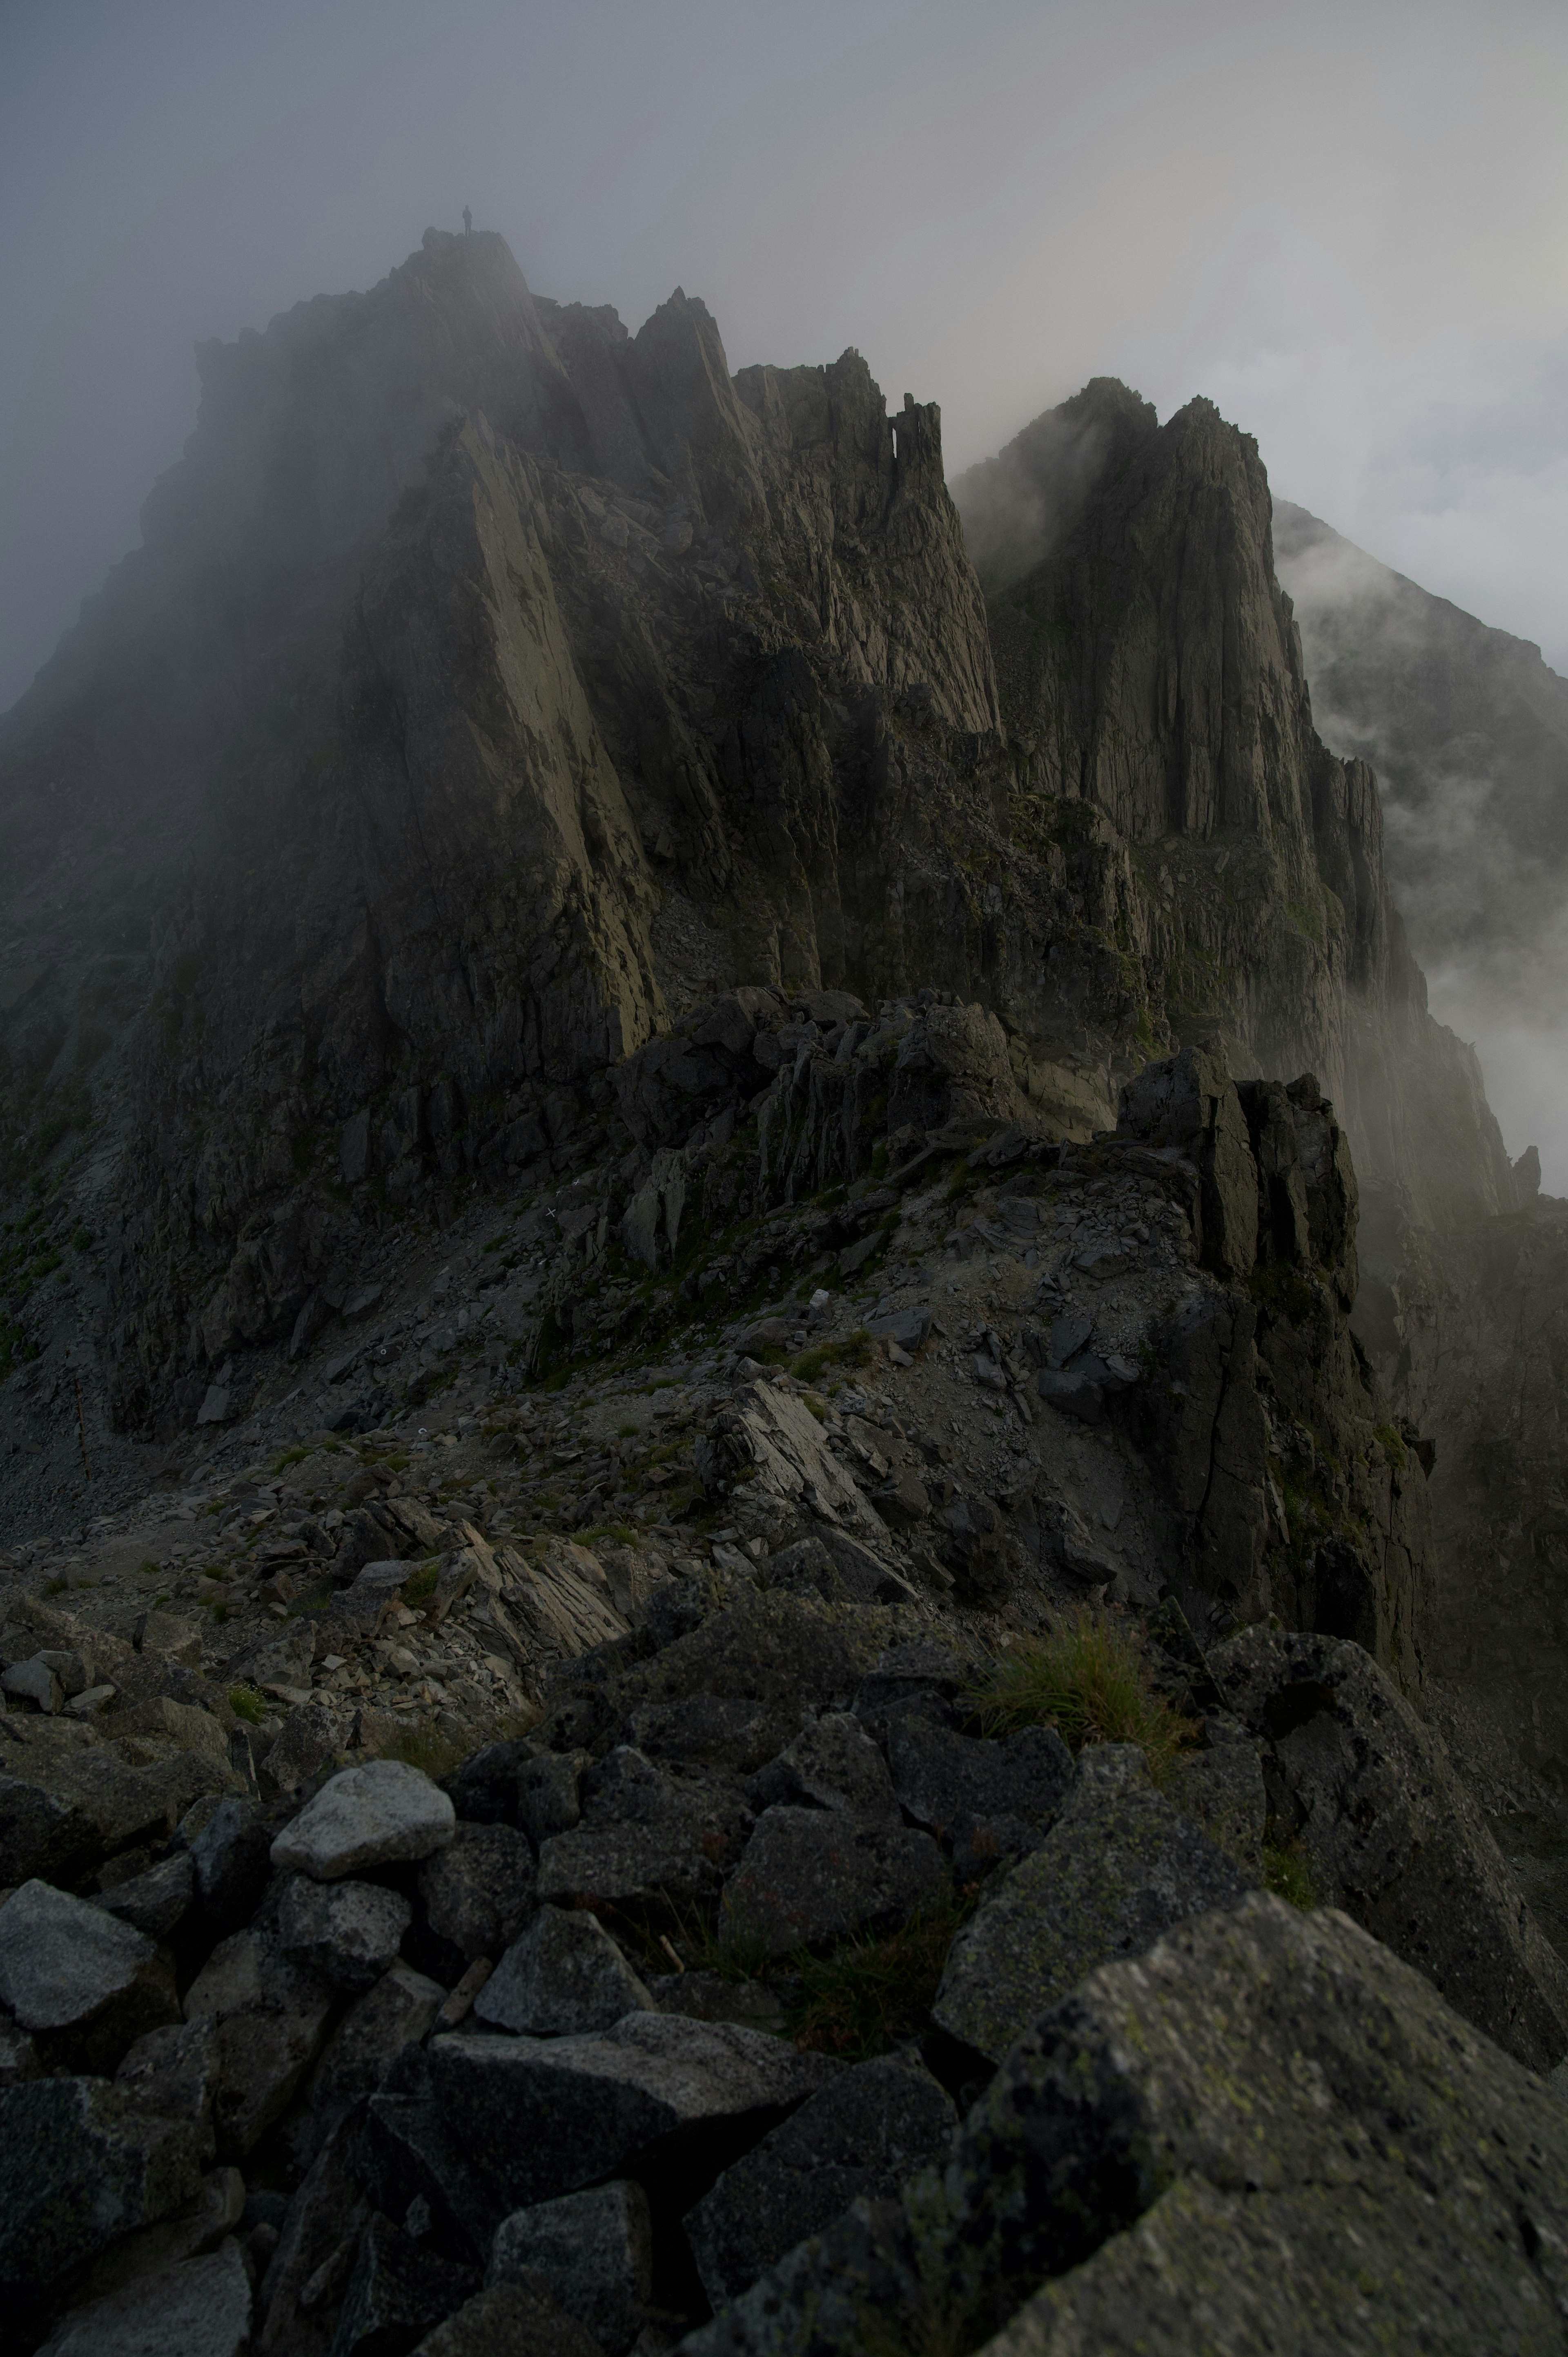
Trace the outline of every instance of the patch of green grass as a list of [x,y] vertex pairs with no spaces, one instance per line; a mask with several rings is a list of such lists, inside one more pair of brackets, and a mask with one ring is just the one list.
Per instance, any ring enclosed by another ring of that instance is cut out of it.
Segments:
[[259,1725],[265,1716],[266,1706],[264,1699],[257,1689],[248,1684],[238,1684],[229,1688],[227,1698],[231,1708],[242,1721],[251,1725]]
[[415,1726],[399,1732],[381,1752],[382,1757],[396,1760],[420,1770],[434,1780],[448,1774],[458,1765],[462,1755],[458,1749],[431,1727]]
[[1294,1838],[1265,1845],[1262,1855],[1264,1887],[1303,1911],[1309,1911],[1326,1903],[1329,1894],[1318,1861]]
[[1156,1781],[1197,1738],[1198,1727],[1153,1691],[1147,1664],[1134,1638],[1114,1622],[1082,1609],[1066,1629],[1014,1646],[993,1661],[970,1693],[970,1700],[987,1734],[1006,1734],[1029,1725],[1053,1725],[1074,1753],[1093,1743],[1129,1743],[1142,1748]]
[[1376,1427],[1375,1436],[1384,1450],[1392,1467],[1397,1470],[1402,1470],[1406,1461],[1407,1452],[1404,1441],[1395,1427],[1385,1424]]
[[139,1574],[155,1577],[162,1576],[162,1566],[153,1559],[147,1558],[143,1560],[137,1567]]
[[957,1163],[945,1189],[945,1200],[953,1201],[968,1191],[972,1182],[968,1157],[962,1157]]
[[972,1900],[960,1898],[918,1911],[889,1933],[855,1938],[829,1956],[791,1958],[799,1991],[786,2009],[787,2027],[797,2046],[855,2061],[869,2059],[925,2029],[952,1940],[971,1911]]
[[412,1607],[434,1594],[439,1578],[439,1563],[433,1560],[421,1566],[403,1585],[401,1592],[402,1599]]
[[1248,1278],[1248,1291],[1254,1302],[1297,1325],[1305,1321],[1316,1308],[1316,1297],[1310,1283],[1297,1269],[1285,1264],[1256,1265]]
[[857,1329],[848,1335],[828,1340],[806,1351],[794,1361],[789,1371],[796,1380],[804,1383],[815,1382],[831,1367],[844,1365],[862,1367],[870,1363],[873,1351],[871,1338],[864,1329]]
[[274,1475],[281,1473],[292,1466],[301,1461],[313,1452],[308,1447],[295,1446],[285,1450],[273,1461],[272,1470]]
[[639,1534],[631,1526],[623,1523],[600,1523],[572,1534],[577,1544],[589,1547],[600,1543],[611,1543],[635,1547],[639,1542]]
[[639,1437],[640,1427],[633,1423],[628,1422],[620,1425],[618,1428],[618,1437],[628,1438]]

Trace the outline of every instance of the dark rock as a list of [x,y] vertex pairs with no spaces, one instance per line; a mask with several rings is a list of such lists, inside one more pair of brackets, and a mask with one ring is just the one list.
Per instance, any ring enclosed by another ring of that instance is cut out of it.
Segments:
[[940,1643],[924,1640],[886,1649],[879,1653],[875,1667],[860,1681],[854,1695],[853,1710],[878,1742],[885,1744],[892,1719],[908,1708],[945,1722],[951,1718],[951,1707],[967,1681],[957,1656]]
[[52,2045],[85,2067],[110,2068],[142,2032],[179,2018],[172,1976],[151,1939],[84,1901],[35,1879],[14,1891],[0,1909],[0,1998],[23,2031],[48,2034]]
[[674,1760],[744,1774],[762,1766],[796,1723],[782,1706],[740,1697],[696,1695],[672,1702],[641,1704],[629,1714],[627,1725],[631,1742],[650,1759]]
[[491,1744],[470,1755],[444,1782],[459,1819],[479,1824],[517,1824],[519,1782],[533,1759],[538,1746],[530,1738]]
[[628,2013],[653,2007],[650,1993],[616,1943],[589,1910],[541,1907],[521,1937],[508,1949],[474,2002],[475,2019],[506,2031],[540,2036],[575,2035],[606,2029]]
[[697,1774],[680,1778],[656,1767],[636,1749],[622,1746],[614,1750],[585,1781],[582,1823],[574,1830],[553,1836],[541,1848],[538,1889],[542,1900],[609,1902],[686,1900],[713,1896],[738,1850],[750,1820],[739,1790],[716,1778]]
[[777,1803],[811,1806],[877,1821],[897,1815],[898,1805],[884,1759],[857,1719],[847,1714],[829,1714],[809,1725],[778,1757],[750,1778],[746,1790],[748,1804],[757,1813]]
[[1249,1886],[1244,1871],[1151,1787],[1142,1753],[1130,1747],[1095,1747],[1080,1755],[1077,1785],[1047,1836],[983,1901],[976,1916],[954,1939],[931,2017],[940,2027],[993,2062],[1045,2012],[1097,1965],[1144,1951],[1178,1921],[1238,1900]]
[[519,2211],[504,2221],[495,2235],[487,2273],[487,2284],[542,2283],[563,2310],[588,2327],[610,2357],[620,2357],[640,2332],[652,2294],[652,2226],[647,2195],[635,2180],[620,2179]]
[[368,2210],[362,2190],[349,2164],[355,2138],[352,2124],[341,2121],[317,2151],[287,2207],[277,2243],[260,2287],[258,2346],[261,2352],[290,2352],[296,2346],[300,2296],[318,2282],[321,2269],[330,2269],[334,2255],[340,2253],[338,2284],[345,2280]]
[[269,1849],[275,1824],[255,1802],[240,1797],[199,1804],[181,1824],[176,1838],[189,1854],[205,1921],[221,1936],[249,1919],[259,1902],[270,1871]]
[[627,1702],[669,1700],[695,1695],[736,1696],[780,1705],[798,1727],[804,1709],[846,1708],[881,1647],[886,1620],[840,1608],[832,1613],[811,1599],[783,1595],[758,1595],[713,1615],[627,1676]]
[[155,1940],[167,1940],[188,1912],[195,1900],[196,1885],[193,1863],[188,1853],[175,1852],[141,1874],[126,1878],[103,1893],[95,1901],[102,1910]]
[[1456,2011],[1533,2070],[1550,2070],[1568,2050],[1568,1968],[1541,1934],[1487,1824],[1454,1774],[1442,1747],[1363,1649],[1348,1641],[1272,1629],[1252,1629],[1218,1648],[1210,1662],[1230,1709],[1268,1748],[1265,1770],[1274,1817],[1318,1859],[1335,1901],[1430,1979]]
[[476,2288],[472,2273],[412,2241],[387,2219],[376,2213],[366,2225],[345,2293],[332,2345],[333,2357],[404,2357],[431,2327],[451,2313]]
[[526,1835],[509,1824],[458,1822],[453,1845],[420,1866],[416,1883],[427,1923],[436,1937],[450,1943],[469,1964],[482,1956],[496,1959],[517,1937],[535,1902],[535,1867]]
[[683,2222],[706,2291],[715,2309],[737,2297],[798,2243],[829,2226],[854,2201],[895,2194],[917,2170],[944,2156],[958,2117],[950,2099],[918,2061],[901,2057],[865,2062],[832,2082],[725,2171]]
[[324,1885],[298,1874],[285,1883],[278,1910],[278,1940],[284,1953],[340,1991],[355,1993],[370,1988],[385,1974],[413,1918],[412,1904],[399,1893],[377,1885],[349,1880]]
[[555,1835],[574,1829],[581,1819],[580,1781],[590,1755],[585,1752],[549,1753],[522,1764],[517,1778],[517,1823],[536,1847]]
[[404,2048],[425,2038],[447,1993],[439,1986],[399,1960],[348,2011],[328,2040],[311,2079],[309,2092],[317,2141],[325,2137],[360,2099],[374,2092]]
[[185,2008],[188,2020],[209,2019],[216,2025],[220,2078],[214,2109],[220,2153],[242,2159],[287,2106],[320,2047],[334,2002],[331,1988],[315,1975],[287,1960],[270,1939],[252,1931],[235,1934],[219,1946],[186,1995]]
[[[159,1781],[124,1765],[116,1756],[91,1739],[62,1749],[33,1738],[24,1749],[8,1746],[0,1783],[0,1887],[17,1885],[34,1878],[71,1883],[106,1857],[140,1841],[166,1835],[168,1802]],[[59,1731],[62,1738],[86,1733],[74,1727]]]
[[921,1908],[941,1905],[950,1894],[950,1879],[940,1850],[930,1836],[897,1823],[870,1823],[839,1813],[810,1808],[771,1807],[763,1813],[736,1868],[725,1884],[720,1937],[727,1943],[760,1943],[769,1955],[891,1925]]
[[680,2169],[696,2149],[715,2158],[750,2141],[822,2084],[836,2067],[752,2029],[635,2012],[601,2035],[544,2040],[456,2034],[436,2039],[427,2050],[432,2100],[469,2169],[481,2175],[512,2210],[620,2175],[659,2183],[659,2171]]
[[893,1721],[887,1734],[888,1760],[898,1803],[914,1821],[938,1835],[949,1850],[961,1883],[1037,1846],[1067,1800],[1075,1773],[1071,1754],[1054,1729],[1029,1727],[1000,1741],[967,1738],[916,1713],[905,1713]]
[[97,2079],[56,2077],[0,2088],[0,2287],[13,2296],[38,2292],[122,2236],[154,2222],[195,2195],[204,2171],[204,2139],[197,2123],[149,2115],[130,2092]]
[[1167,1795],[1181,1813],[1197,1822],[1214,1843],[1238,1860],[1252,1877],[1261,1876],[1268,1803],[1263,1774],[1255,1747],[1245,1740],[1221,1742],[1179,1758],[1167,1785]]
[[221,2072],[215,2027],[208,2020],[156,2028],[135,2040],[120,2062],[114,2079],[150,2115],[189,2123],[200,2132],[204,2158],[209,2161],[215,2153],[213,2109]]
[[647,1986],[657,2010],[708,2022],[732,2022],[761,2030],[779,2032],[784,2028],[784,2007],[778,1994],[763,1982],[746,1978],[735,1979],[713,1970],[689,1969],[651,1978]]
[[539,2286],[508,2285],[494,2286],[477,2294],[420,2341],[413,2357],[607,2357],[600,2344],[579,2320],[564,2313]]
[[180,2352],[180,2357],[248,2357],[251,2342],[252,2287],[237,2244],[231,2240],[215,2253],[143,2271],[117,2290],[66,2313],[47,2345],[53,2357],[141,2357],[141,2352]]

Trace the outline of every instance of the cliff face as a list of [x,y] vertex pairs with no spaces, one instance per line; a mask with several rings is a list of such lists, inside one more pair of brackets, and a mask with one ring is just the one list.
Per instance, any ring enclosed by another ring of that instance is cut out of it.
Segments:
[[958,993],[997,1017],[1017,1102],[1079,1135],[1112,1125],[1117,1085],[1162,1049],[1214,1037],[1242,1077],[1316,1071],[1341,1105],[1362,1168],[1409,1183],[1435,1214],[1511,1201],[1511,1182],[1471,1059],[1430,1021],[1385,888],[1376,783],[1314,737],[1295,631],[1272,569],[1267,486],[1253,446],[1198,403],[1165,427],[1125,389],[1094,385],[964,485],[989,609],[942,479],[939,413],[911,401],[892,419],[858,354],[822,368],[729,370],[714,320],[679,290],[633,337],[610,312],[535,300],[500,239],[427,236],[424,249],[370,294],[308,303],[235,346],[206,348],[199,428],[147,505],[145,539],[0,732],[0,826],[9,883],[5,1111],[15,1171],[108,1124],[92,1162],[113,1415],[136,1423],[233,1352],[283,1333],[322,1286],[341,1291],[369,1228],[442,1183],[580,1162],[608,1137],[612,1067],[724,987]]
[[1152,408],[1119,384],[1099,380],[953,487],[989,604],[1004,722],[1016,752],[1024,806],[1036,828],[1074,831],[1086,848],[1079,868],[1089,913],[1142,971],[1148,1022],[1181,1041],[1222,1036],[1233,1066],[1272,1075],[1311,1067],[1343,1105],[1360,1168],[1404,1181],[1438,1220],[1510,1206],[1513,1183],[1473,1055],[1426,1016],[1425,991],[1390,897],[1377,782],[1364,762],[1335,759],[1316,734],[1293,609],[1274,577],[1268,484],[1254,444],[1197,400],[1160,427]]

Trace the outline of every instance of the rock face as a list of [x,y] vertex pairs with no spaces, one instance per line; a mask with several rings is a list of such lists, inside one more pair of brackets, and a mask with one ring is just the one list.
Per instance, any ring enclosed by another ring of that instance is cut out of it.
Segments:
[[1017,745],[1024,804],[1014,823],[1070,843],[1073,876],[1108,937],[1123,942],[1178,1041],[1224,1033],[1234,1066],[1272,1077],[1311,1069],[1342,1107],[1363,1175],[1404,1180],[1439,1217],[1512,1207],[1513,1178],[1471,1054],[1425,1015],[1425,987],[1389,896],[1377,782],[1363,760],[1337,761],[1314,731],[1299,635],[1274,572],[1268,483],[1254,444],[1198,399],[1159,426],[1153,408],[1114,381],[1098,380],[953,485],[971,550],[987,592],[1004,724]]

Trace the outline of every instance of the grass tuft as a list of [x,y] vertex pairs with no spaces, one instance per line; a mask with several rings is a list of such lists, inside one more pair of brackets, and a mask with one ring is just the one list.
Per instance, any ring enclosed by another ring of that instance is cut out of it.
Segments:
[[865,1366],[870,1363],[873,1353],[871,1339],[864,1329],[857,1329],[845,1336],[828,1340],[807,1351],[792,1362],[789,1372],[797,1381],[809,1383],[816,1381],[831,1367],[837,1365]]
[[807,1954],[791,1960],[798,1992],[787,2007],[787,2027],[797,2046],[855,2061],[869,2059],[925,2030],[952,1941],[972,1910],[972,1900],[961,1897],[918,1912],[887,1934],[857,1938],[824,1958]]
[[991,1663],[969,1697],[988,1735],[1004,1735],[1030,1725],[1052,1725],[1074,1753],[1093,1743],[1128,1743],[1142,1748],[1155,1780],[1197,1740],[1198,1727],[1152,1689],[1147,1664],[1133,1636],[1113,1622],[1082,1609],[1066,1628],[1013,1647]]
[[1264,1885],[1268,1889],[1305,1912],[1327,1903],[1329,1893],[1318,1861],[1296,1839],[1290,1839],[1265,1845],[1262,1855]]
[[253,1726],[261,1723],[266,1714],[266,1704],[259,1690],[250,1684],[239,1684],[229,1688],[227,1697],[231,1708],[242,1721]]

